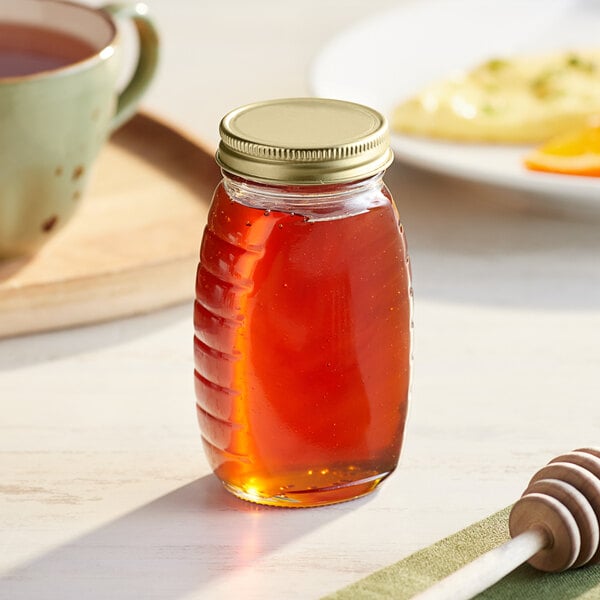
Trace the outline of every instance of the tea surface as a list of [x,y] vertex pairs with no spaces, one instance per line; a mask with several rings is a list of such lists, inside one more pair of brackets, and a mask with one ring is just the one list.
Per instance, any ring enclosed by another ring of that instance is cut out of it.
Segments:
[[88,42],[60,31],[51,29],[23,24],[0,22],[0,78],[24,76],[60,68],[83,60],[92,56],[96,51]]

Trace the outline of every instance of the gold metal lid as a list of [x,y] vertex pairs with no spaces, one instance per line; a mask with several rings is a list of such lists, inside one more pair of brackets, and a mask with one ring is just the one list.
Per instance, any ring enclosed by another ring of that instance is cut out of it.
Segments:
[[234,110],[224,117],[220,125],[221,140],[216,156],[217,163],[227,172],[260,182],[275,183],[318,184],[350,181],[367,178],[387,168],[394,158],[390,148],[387,120],[378,112],[363,105],[337,100],[317,98],[294,98],[273,100],[247,105]]

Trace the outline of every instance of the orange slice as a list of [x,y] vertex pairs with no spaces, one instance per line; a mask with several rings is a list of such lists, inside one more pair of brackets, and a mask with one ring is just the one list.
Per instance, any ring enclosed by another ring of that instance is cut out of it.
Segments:
[[600,123],[595,123],[578,131],[558,136],[554,138],[525,157],[524,164],[530,170],[586,176],[600,177]]

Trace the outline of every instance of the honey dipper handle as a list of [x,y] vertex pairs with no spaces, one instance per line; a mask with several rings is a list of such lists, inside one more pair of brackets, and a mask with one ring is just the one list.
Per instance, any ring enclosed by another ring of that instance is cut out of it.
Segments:
[[469,600],[495,583],[540,551],[548,544],[547,534],[540,528],[532,528],[522,533],[503,544],[482,555],[475,560],[435,584],[426,590],[413,597],[413,600]]

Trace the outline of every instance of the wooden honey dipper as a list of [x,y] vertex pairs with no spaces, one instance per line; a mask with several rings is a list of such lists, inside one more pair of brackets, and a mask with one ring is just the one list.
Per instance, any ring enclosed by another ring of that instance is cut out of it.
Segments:
[[509,518],[511,540],[483,555],[416,596],[412,600],[468,600],[489,587],[526,561],[537,569],[548,572],[559,572],[570,568],[600,563],[600,448],[582,448],[557,457],[533,476],[522,496],[513,506]]

